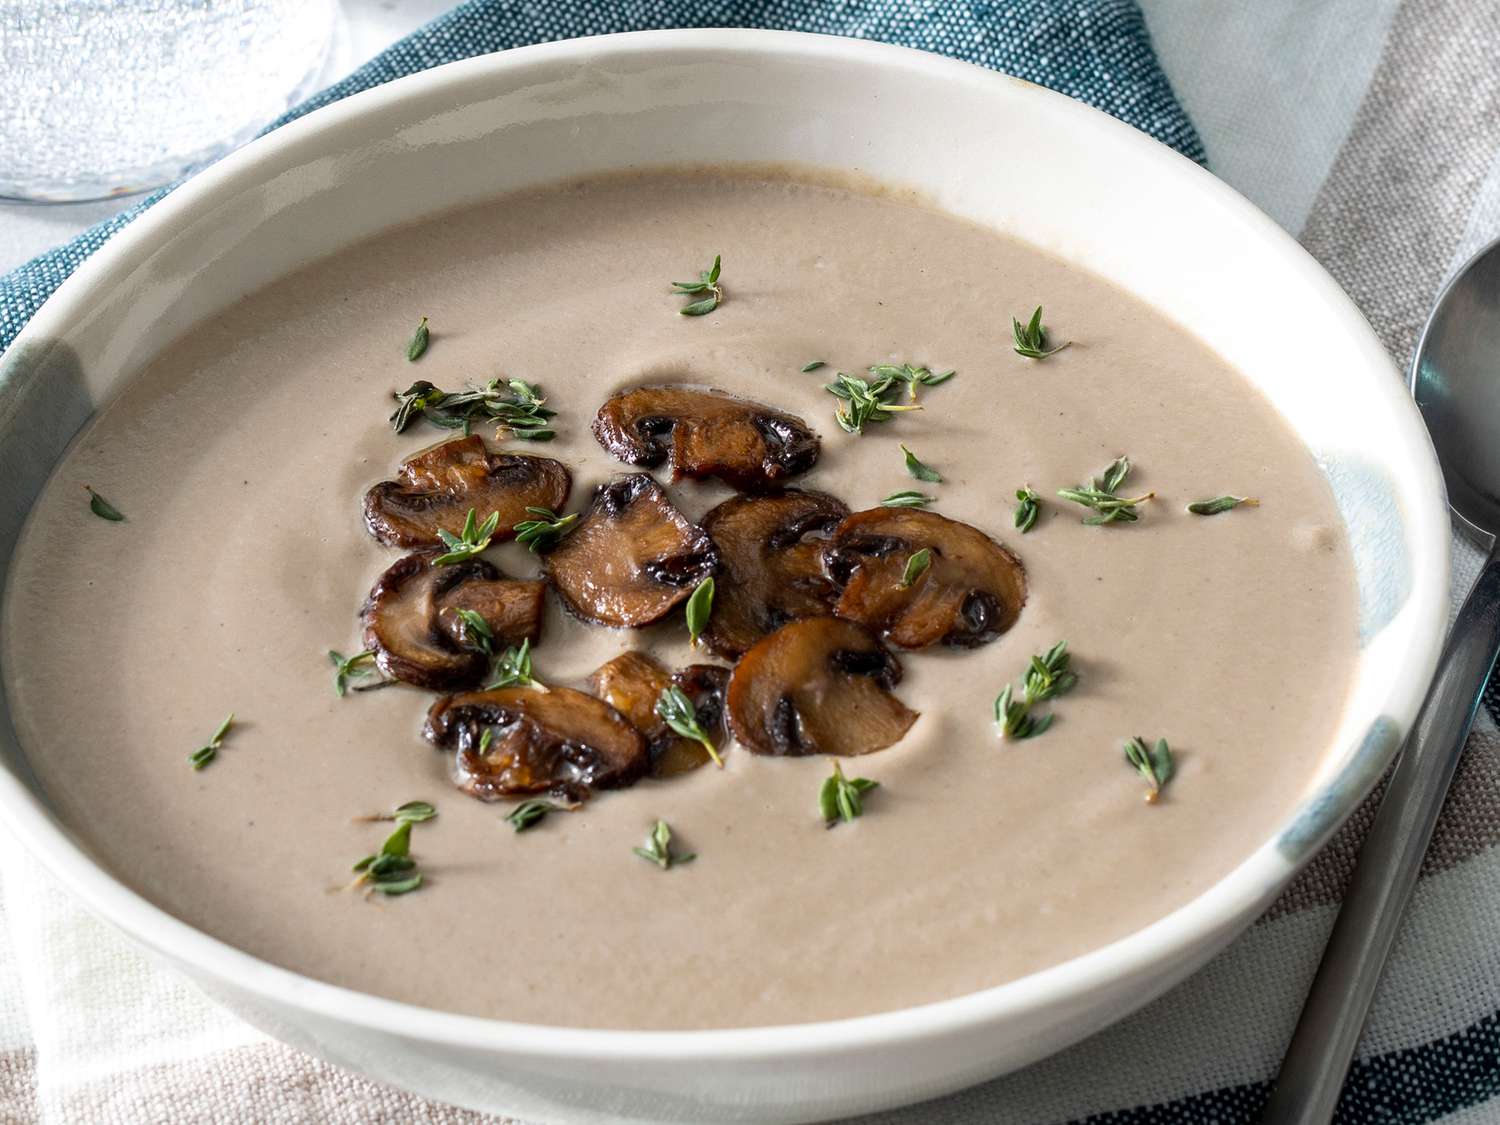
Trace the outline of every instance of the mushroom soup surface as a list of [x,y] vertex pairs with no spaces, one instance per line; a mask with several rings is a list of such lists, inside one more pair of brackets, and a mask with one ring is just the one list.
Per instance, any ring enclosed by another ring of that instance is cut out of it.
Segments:
[[[185,921],[265,959],[324,980],[417,1004],[540,1024],[624,1028],[716,1028],[843,1018],[953,997],[1014,979],[1128,935],[1205,891],[1261,844],[1302,795],[1339,720],[1357,648],[1356,591],[1344,528],[1313,458],[1255,389],[1181,326],[1080,267],[911,201],[813,178],[681,171],[592,180],[512,196],[383,234],[258,291],[170,345],[97,414],[54,473],[19,543],[5,596],[4,681],[22,743],[59,814],[119,877]],[[92,514],[84,486],[97,488],[126,518]],[[407,343],[426,316],[425,350]]]

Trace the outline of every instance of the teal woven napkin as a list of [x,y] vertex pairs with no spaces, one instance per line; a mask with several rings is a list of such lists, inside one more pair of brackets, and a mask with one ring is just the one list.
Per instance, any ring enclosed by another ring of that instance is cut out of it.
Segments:
[[[444,63],[513,47],[586,35],[654,29],[726,27],[791,30],[851,36],[919,48],[990,67],[1065,93],[1116,116],[1200,162],[1204,159],[1201,143],[1157,63],[1141,13],[1134,0],[993,0],[987,3],[956,3],[933,0],[539,0],[525,3],[470,0],[402,40],[341,81],[302,103],[270,126],[268,130],[350,95]],[[0,278],[0,350],[7,346],[50,294],[98,247],[172,189],[167,188]]]

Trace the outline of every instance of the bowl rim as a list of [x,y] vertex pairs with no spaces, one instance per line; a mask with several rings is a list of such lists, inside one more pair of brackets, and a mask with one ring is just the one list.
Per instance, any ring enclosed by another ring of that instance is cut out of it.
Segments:
[[[554,1060],[705,1062],[833,1055],[996,1024],[1029,1012],[1057,1007],[1158,966],[1163,957],[1199,948],[1263,903],[1317,851],[1311,846],[1292,859],[1276,843],[1311,806],[1321,808],[1319,846],[1355,808],[1397,750],[1396,739],[1364,783],[1353,787],[1337,774],[1303,800],[1259,847],[1207,891],[1142,929],[1062,963],[975,993],[875,1014],[817,1022],[684,1031],[572,1027],[530,1024],[426,1008],[324,982],[262,960],[176,918],[115,878],[90,856],[20,777],[0,767],[0,805],[10,829],[37,860],[96,914],[202,981],[222,978],[244,993],[318,1019],[442,1045]],[[1129,125],[1067,96],[985,67],[910,48],[831,35],[747,29],[697,29],[619,33],[519,47],[438,66],[363,91],[321,107],[238,149],[183,184],[112,237],[65,281],[11,343],[7,357],[29,343],[62,336],[87,306],[94,286],[143,262],[180,223],[212,210],[215,198],[254,184],[261,159],[415,96],[463,84],[488,73],[636,55],[736,54],[780,59],[831,60],[911,72],[966,86],[1012,85],[1011,96],[1028,99],[1082,131],[1105,132],[1168,175],[1198,177],[1197,189],[1280,252],[1283,261],[1326,298],[1328,311],[1391,366],[1384,349],[1353,302],[1299,243],[1239,193],[1188,158]],[[1415,570],[1412,599],[1429,618],[1409,653],[1408,674],[1384,709],[1405,734],[1435,667],[1446,621],[1449,537],[1442,482],[1426,431],[1399,378],[1372,381],[1372,393],[1398,397],[1410,408],[1414,439],[1425,447],[1432,509],[1406,512],[1414,541],[1440,555]],[[1441,525],[1440,547],[1427,535]]]

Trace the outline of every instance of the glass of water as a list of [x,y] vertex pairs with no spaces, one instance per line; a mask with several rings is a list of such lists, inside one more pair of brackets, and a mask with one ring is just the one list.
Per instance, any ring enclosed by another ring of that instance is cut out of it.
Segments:
[[0,196],[40,201],[73,201],[127,194],[158,186],[244,142],[310,90],[327,58],[338,17],[337,0],[0,0]]

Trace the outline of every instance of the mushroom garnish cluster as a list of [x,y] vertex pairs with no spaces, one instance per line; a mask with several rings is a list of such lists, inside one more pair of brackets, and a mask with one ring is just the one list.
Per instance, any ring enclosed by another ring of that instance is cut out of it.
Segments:
[[[694,523],[649,472],[621,472],[595,489],[582,511],[563,515],[573,480],[567,467],[552,458],[493,451],[477,434],[451,438],[405,460],[396,479],[375,484],[364,497],[365,523],[379,543],[409,550],[379,577],[362,611],[365,644],[385,677],[446,694],[430,705],[424,733],[429,742],[451,753],[457,787],[483,801],[550,795],[576,807],[594,792],[720,764],[730,739],[757,756],[864,755],[895,745],[920,716],[895,696],[903,671],[895,650],[985,644],[1012,626],[1026,599],[1025,572],[1015,554],[972,526],[919,509],[882,507],[854,512],[836,495],[786,485],[818,464],[821,441],[801,418],[709,388],[646,385],[614,394],[599,409],[591,430],[601,446],[619,461],[641,468],[668,466],[672,481],[717,479],[737,491]],[[616,629],[662,628],[691,601],[692,642],[733,666],[699,663],[675,670],[634,646],[603,664],[580,688],[532,680],[529,653],[540,643],[547,589],[582,623]],[[517,537],[540,558],[541,575],[510,578],[482,556],[489,543]],[[523,662],[525,676],[496,674]]]

